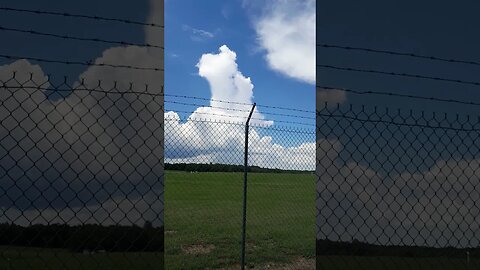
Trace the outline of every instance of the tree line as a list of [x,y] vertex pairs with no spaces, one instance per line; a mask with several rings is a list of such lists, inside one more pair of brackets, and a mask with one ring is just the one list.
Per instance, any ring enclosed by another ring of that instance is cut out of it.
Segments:
[[[165,163],[165,170],[189,171],[192,172],[244,172],[244,166],[242,165],[221,164],[211,163]],[[312,173],[313,175],[313,171],[307,171],[289,170],[277,169],[265,168],[257,166],[247,166],[247,172],[262,173]]]
[[71,226],[63,224],[21,226],[7,223],[0,224],[0,246],[14,246],[44,248],[54,248],[67,249],[74,252],[89,251],[122,252],[163,252],[164,248],[163,226],[156,228],[152,226],[150,222],[146,222],[143,227],[135,226],[122,226],[118,225],[106,226],[90,224]]
[[480,257],[480,248],[466,248],[444,247],[411,246],[403,245],[378,245],[361,242],[357,240],[350,242],[332,241],[327,239],[323,240],[317,239],[316,248],[316,254],[326,256],[386,256],[409,257],[452,257],[465,258],[467,252],[469,252],[470,257]]

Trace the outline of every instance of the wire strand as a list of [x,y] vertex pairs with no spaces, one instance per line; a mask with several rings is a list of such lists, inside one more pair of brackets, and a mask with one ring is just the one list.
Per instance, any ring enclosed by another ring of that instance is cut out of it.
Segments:
[[[286,132],[295,133],[300,134],[315,135],[315,130],[310,130],[303,128],[295,127],[275,126],[265,125],[261,125],[253,123],[251,123],[250,126],[256,128]],[[179,118],[174,118],[166,117],[164,118],[165,122],[176,122],[180,120],[186,121],[184,120],[186,120],[199,123],[204,123],[223,124],[236,125],[242,127],[244,127],[245,123],[241,122],[231,122],[207,119],[191,118],[186,119],[182,118],[178,119]]]
[[314,114],[316,112],[314,111],[307,110],[292,108],[276,106],[264,105],[258,105],[257,103],[257,107],[261,107],[265,108],[276,109],[282,110],[291,111],[301,112]]
[[162,68],[146,67],[141,67],[126,65],[117,65],[105,63],[94,63],[87,61],[88,62],[75,61],[71,61],[67,60],[67,61],[52,59],[39,58],[33,57],[19,56],[0,54],[0,58],[8,59],[13,60],[18,60],[23,59],[36,61],[46,63],[50,63],[70,65],[94,66],[104,67],[119,68],[132,69],[136,70],[157,71],[164,71],[164,69]]
[[329,44],[321,43],[315,45],[318,47],[329,48],[347,50],[356,51],[360,51],[372,53],[376,53],[392,55],[401,56],[408,56],[408,57],[424,59],[444,62],[453,63],[459,63],[473,65],[480,66],[480,62],[468,60],[451,59],[447,58],[417,54],[412,53],[395,51],[374,49],[361,47],[341,46],[343,45]]
[[123,23],[128,24],[133,24],[137,25],[155,27],[160,28],[164,28],[164,26],[159,24],[151,23],[145,23],[137,21],[117,18],[104,17],[93,15],[77,14],[64,12],[60,12],[40,10],[35,10],[25,9],[6,7],[0,7],[0,10],[4,11],[13,12],[28,13],[40,15],[49,15],[56,16],[71,17],[88,19],[97,20],[110,21]]
[[166,97],[172,97],[188,99],[201,100],[206,101],[210,101],[222,103],[231,104],[242,105],[249,106],[253,106],[253,103],[247,103],[228,101],[215,99],[205,98],[194,96],[179,95],[171,94],[165,94]]
[[[119,91],[103,90],[83,87],[61,88],[51,87],[51,88],[39,86],[8,86],[5,82],[1,82],[0,84],[0,88],[7,89],[29,89],[49,91],[56,92],[65,92],[82,91],[102,93],[109,94],[128,94],[145,95],[159,97],[163,97],[163,93],[154,93],[134,91],[129,90],[125,91]],[[81,87],[84,84],[80,84]]]
[[[243,110],[230,108],[214,106],[205,105],[193,103],[188,103],[173,101],[169,100],[165,100],[164,103],[169,103],[181,105],[190,106],[207,107],[217,109],[221,109],[230,111],[243,112],[248,113],[251,111],[247,110]],[[269,112],[262,112],[262,114],[269,115],[273,115],[287,117],[296,118],[311,119],[315,120],[315,117],[310,117],[295,115],[277,113]]]
[[[165,96],[181,98],[189,99],[193,99],[206,101],[210,101],[229,104],[234,104],[241,105],[250,106],[254,105],[252,103],[248,103],[236,102],[222,100],[205,98],[193,96],[179,95],[169,94],[165,94]],[[257,104],[256,106],[259,107],[284,110],[290,111],[294,111],[310,113],[314,114],[316,112],[314,111],[304,110],[300,109],[292,108],[277,106],[273,106]]]
[[442,81],[469,85],[480,86],[480,82],[472,81],[464,81],[464,80],[444,78],[427,76],[423,75],[403,73],[399,73],[383,71],[366,69],[360,69],[348,67],[342,67],[330,65],[317,64],[316,66],[318,67],[337,70],[346,71],[358,72],[365,73],[369,73],[386,75],[395,76],[406,77],[420,79],[425,79],[438,81]]
[[362,95],[377,95],[390,96],[408,98],[426,100],[443,102],[452,103],[456,103],[466,105],[480,106],[480,103],[475,102],[465,101],[450,99],[443,99],[434,97],[414,96],[416,95],[401,94],[389,92],[371,91],[366,91],[343,88],[326,86],[317,85],[317,87],[328,90],[338,90],[355,94]]
[[318,112],[317,111],[317,116],[329,117],[336,118],[341,118],[358,121],[363,122],[376,123],[380,123],[394,125],[398,126],[417,127],[425,128],[438,129],[450,130],[459,131],[473,132],[474,131],[480,131],[480,129],[473,129],[475,128],[470,129],[460,128],[441,126],[435,126],[419,124],[400,123],[398,122],[384,120],[364,119],[362,119],[358,117],[345,115],[331,114],[326,114]]
[[[259,118],[251,117],[250,119],[254,120],[265,121],[267,122],[270,121],[282,123],[291,124],[296,124],[308,126],[312,127],[312,124],[299,122],[290,121],[278,120],[272,120]],[[197,114],[223,117],[232,118],[245,119],[249,117],[247,116],[235,116],[223,114],[208,113],[200,112],[195,112],[196,115]],[[165,111],[169,111],[185,113],[193,114],[194,112],[190,111],[186,111],[173,109],[167,109],[166,107]]]
[[[0,88],[13,89],[32,89],[59,92],[85,91],[92,92],[104,93],[109,94],[127,94],[148,95],[153,96],[176,97],[188,98],[209,101],[215,101],[223,103],[230,104],[251,105],[247,103],[234,102],[219,100],[197,97],[184,96],[169,94],[158,93],[154,93],[135,91],[127,90],[129,91],[117,91],[103,90],[91,88],[86,88],[83,83],[76,87],[68,88],[64,88],[52,86],[53,87],[31,86],[9,86],[4,82],[0,82]],[[189,106],[206,107],[217,109],[220,109],[229,111],[242,112],[247,113],[251,111],[224,107],[205,105],[206,104],[190,103],[168,100],[163,101],[167,103]],[[286,114],[271,112],[261,112],[262,114],[294,118],[310,119],[314,120],[316,117],[312,117],[297,115]],[[274,108],[291,109],[289,108],[284,108],[275,106],[261,105],[259,107]],[[288,121],[281,120],[283,122],[287,123],[291,121]],[[313,111],[305,111],[307,112],[316,113]],[[291,122],[299,124],[301,122]],[[265,120],[263,119],[256,119],[259,120]],[[278,122],[279,120],[274,120]]]
[[146,47],[153,48],[164,49],[163,46],[154,45],[146,43],[144,44],[136,43],[121,41],[110,40],[95,38],[86,38],[74,36],[62,35],[37,31],[5,27],[0,25],[0,30],[2,31],[15,32],[35,35],[42,36],[52,37],[56,38],[83,41],[97,42],[102,43],[122,45]]

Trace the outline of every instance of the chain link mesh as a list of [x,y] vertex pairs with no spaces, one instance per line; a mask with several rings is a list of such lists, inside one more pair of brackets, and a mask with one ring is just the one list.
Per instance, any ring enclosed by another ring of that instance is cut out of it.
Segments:
[[104,83],[88,81],[77,82],[73,87],[65,83],[59,86],[51,86],[47,77],[30,74],[13,73],[7,77],[3,72],[0,83],[0,269],[163,269],[163,93],[148,91],[135,92],[135,86],[122,83]]
[[317,110],[317,157],[316,164],[317,186],[317,269],[480,269],[479,250],[479,218],[480,208],[477,202],[480,197],[479,169],[479,145],[480,118],[474,117],[412,111],[391,110],[372,107],[338,106],[334,108],[325,105]]
[[[170,269],[240,269],[242,221],[243,172],[245,123],[224,122],[229,119],[216,116],[208,116],[204,119],[189,118],[183,120],[175,113],[167,111],[165,122],[166,201],[165,216],[166,249],[165,253],[166,267]],[[314,131],[263,125],[262,121],[252,120],[249,132],[247,209],[246,265],[248,269],[314,269],[314,235],[315,230],[314,219],[314,147]]]

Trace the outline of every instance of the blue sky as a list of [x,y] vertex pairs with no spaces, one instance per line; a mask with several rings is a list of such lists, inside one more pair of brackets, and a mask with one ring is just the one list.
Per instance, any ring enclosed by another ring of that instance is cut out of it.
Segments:
[[[270,128],[252,128],[250,134],[250,164],[262,167],[307,170],[313,170],[315,163],[314,121],[315,95],[315,0],[297,1],[278,0],[274,1],[235,0],[229,1],[210,1],[178,0],[165,2],[165,120],[165,161],[169,162],[241,164],[243,149],[243,125],[232,126],[186,120],[186,118],[243,123],[250,107],[242,105],[217,102],[209,99],[245,103],[258,105],[253,115],[252,124],[261,124],[269,127],[281,126],[309,128],[310,134],[281,132]],[[311,111],[306,113],[266,108],[261,105],[294,108]],[[184,99],[167,95],[192,96],[207,99],[203,101]],[[190,106],[169,103],[171,101],[199,104]],[[291,118],[293,114],[304,118]],[[299,122],[305,125],[282,122]],[[271,112],[284,115],[270,115]]]
[[[236,53],[237,57],[238,70],[246,77],[250,77],[251,81],[254,86],[253,92],[254,100],[257,104],[299,108],[313,111],[315,106],[315,93],[313,83],[289,76],[271,67],[266,59],[268,51],[259,40],[256,24],[267,13],[272,9],[267,2],[261,1],[256,2],[235,0],[229,1],[214,0],[208,1],[182,0],[165,1],[165,67],[165,88],[167,94],[195,96],[207,98],[211,97],[209,85],[206,79],[198,76],[197,64],[202,55],[208,53],[218,53],[219,49],[223,44]],[[314,124],[314,120],[297,119],[291,118],[284,120],[297,121]],[[175,109],[181,107],[166,103],[166,108]],[[278,117],[266,116],[267,119],[281,119]],[[184,117],[188,114],[180,114]]]

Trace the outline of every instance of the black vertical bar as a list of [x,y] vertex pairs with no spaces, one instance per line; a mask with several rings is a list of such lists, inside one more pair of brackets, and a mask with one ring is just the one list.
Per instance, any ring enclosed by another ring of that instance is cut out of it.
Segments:
[[247,200],[247,182],[248,160],[248,144],[249,126],[249,122],[253,112],[256,105],[256,103],[254,103],[246,122],[245,129],[245,145],[244,150],[245,148],[244,157],[244,174],[243,197],[243,216],[242,231],[241,264],[241,269],[244,270],[245,268],[245,253],[246,231],[246,222]]

